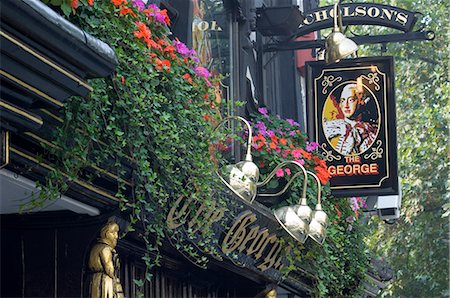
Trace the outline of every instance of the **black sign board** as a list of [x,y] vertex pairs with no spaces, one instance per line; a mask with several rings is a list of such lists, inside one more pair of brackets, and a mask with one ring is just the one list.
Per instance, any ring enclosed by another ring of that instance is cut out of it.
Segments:
[[[411,31],[417,20],[417,13],[396,7],[382,4],[370,3],[341,3],[341,9],[343,25],[375,25],[393,28],[406,32]],[[295,36],[302,36],[309,33],[323,29],[333,27],[334,10],[333,6],[327,6],[323,7],[319,7],[313,10],[307,11],[304,13],[305,17],[295,34]]]
[[330,180],[333,196],[386,195],[398,194],[397,157],[393,57],[369,57],[343,60],[337,64],[327,65],[322,61],[306,63],[307,79],[307,85],[308,133],[310,138],[319,143],[323,156],[327,163],[329,173],[332,177]]
[[[199,202],[188,196],[181,196],[172,203],[167,218],[167,227],[176,243],[172,243],[174,247],[187,244],[200,257],[195,258],[179,250],[186,258],[199,267],[206,269],[210,258],[219,261],[229,260],[237,267],[245,268],[280,283],[285,277],[280,269],[290,264],[287,256],[292,255],[292,247],[281,238],[289,237],[280,227],[273,215],[261,212],[267,212],[256,206],[257,203],[250,204],[226,192],[218,191],[210,195],[227,203],[226,209],[215,204],[209,205],[203,202]],[[212,227],[213,232],[209,235],[216,243],[207,249],[201,245],[207,237],[204,233]],[[184,231],[191,230],[190,236]]]

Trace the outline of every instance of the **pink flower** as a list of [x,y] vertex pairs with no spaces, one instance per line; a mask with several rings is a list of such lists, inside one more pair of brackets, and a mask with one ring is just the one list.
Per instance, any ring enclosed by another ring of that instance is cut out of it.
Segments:
[[212,86],[208,79],[210,76],[211,75],[209,71],[205,68],[201,66],[199,66],[194,69],[194,70],[197,75],[203,77],[205,80],[208,86]]
[[300,126],[299,123],[298,123],[292,119],[286,119],[287,122],[292,126]]
[[309,143],[308,143],[306,147],[306,151],[310,152],[316,150],[319,146],[320,145],[316,142],[311,142]]
[[288,168],[286,168],[285,171],[288,176],[292,175],[291,174],[291,170]]
[[358,201],[356,197],[351,197],[350,199],[351,209],[355,212],[360,209],[360,206]]
[[264,123],[265,122],[258,121],[254,126],[254,127],[259,130],[257,131],[261,134],[266,135],[267,131],[266,132],[266,127]]
[[281,169],[278,169],[276,173],[276,177],[283,177],[284,176],[284,172],[283,169],[279,168]]
[[182,42],[177,39],[179,38],[177,38],[174,43],[175,47],[178,52],[179,53],[184,57],[189,57],[191,54],[191,50]]
[[358,197],[356,198],[361,208],[367,208],[367,204],[366,201],[365,201],[360,197]]
[[267,116],[268,115],[268,111],[267,108],[261,107],[263,108],[258,108],[258,112],[262,114],[263,115]]
[[304,163],[306,162],[302,159],[298,160],[295,160],[295,162],[297,162],[301,164],[302,165],[306,164]]
[[296,159],[300,159],[298,158],[302,157],[301,151],[299,149],[295,149],[291,151],[292,156]]
[[158,6],[155,4],[150,4],[146,10],[144,11],[147,13],[148,17],[154,17],[154,18],[156,21],[165,25],[169,25],[170,24],[170,20],[168,19],[167,12],[166,10],[160,10]]
[[138,9],[140,11],[144,9],[145,9],[145,4],[143,0],[131,0],[132,5],[136,6]]
[[205,78],[206,79],[210,77],[210,72],[205,68],[201,66],[199,66],[194,69],[194,70],[196,74]]

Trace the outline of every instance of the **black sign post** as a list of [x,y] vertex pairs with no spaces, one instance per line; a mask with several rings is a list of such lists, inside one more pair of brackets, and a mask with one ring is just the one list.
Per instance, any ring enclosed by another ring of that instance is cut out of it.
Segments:
[[338,196],[383,195],[398,194],[397,154],[394,85],[394,70],[392,57],[369,57],[343,60],[337,64],[326,65],[323,61],[312,62],[306,63],[307,81],[307,87],[308,131],[309,137],[319,143],[323,156],[327,163],[329,172],[332,177],[330,181],[333,195]]

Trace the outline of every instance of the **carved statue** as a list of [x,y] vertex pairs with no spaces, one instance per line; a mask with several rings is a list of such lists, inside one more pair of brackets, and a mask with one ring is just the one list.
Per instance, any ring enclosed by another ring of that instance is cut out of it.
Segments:
[[115,248],[117,244],[119,227],[116,223],[111,222],[103,226],[100,232],[100,238],[90,251],[89,262],[89,268],[91,272],[90,287],[90,297],[95,298],[124,298],[121,282],[120,284],[119,274],[120,268],[119,258]]

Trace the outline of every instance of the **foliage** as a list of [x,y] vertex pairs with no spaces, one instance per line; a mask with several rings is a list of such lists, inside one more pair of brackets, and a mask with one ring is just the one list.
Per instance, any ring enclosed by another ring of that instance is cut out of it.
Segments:
[[364,242],[364,237],[367,233],[367,227],[359,219],[359,210],[362,206],[360,198],[332,198],[333,204],[325,205],[324,209],[329,216],[330,223],[327,229],[327,239],[324,243],[322,249],[314,245],[307,254],[307,258],[313,261],[313,266],[318,278],[317,291],[316,296],[321,297],[361,297],[361,293],[364,286],[365,275],[369,266],[369,260],[367,252],[367,248]]
[[[321,159],[318,150],[318,144],[314,142],[308,142],[306,135],[299,130],[299,124],[291,119],[283,119],[277,115],[270,115],[265,108],[260,108],[258,114],[252,114],[253,138],[253,155],[260,169],[262,179],[266,178],[279,163],[288,160],[295,160],[317,175],[322,183],[323,196],[322,206],[329,217],[330,223],[327,228],[327,238],[322,247],[309,238],[304,247],[300,246],[293,250],[298,262],[308,262],[311,270],[317,275],[316,295],[320,297],[344,297],[355,296],[360,293],[365,273],[368,267],[368,257],[366,253],[363,238],[366,228],[359,222],[360,209],[363,205],[362,198],[340,199],[330,197],[329,176],[325,162]],[[302,179],[295,179],[289,197],[284,201],[272,206],[299,204],[298,200],[301,196]],[[308,179],[307,195],[310,203],[316,203],[317,187],[314,180]],[[290,179],[299,169],[292,167],[287,167],[276,171],[276,177]],[[272,184],[268,187],[267,192],[275,192],[270,188],[279,188],[278,179],[272,179]]]
[[[150,258],[150,254],[157,251],[167,233],[164,227],[170,200],[184,195],[211,205],[216,198],[207,194],[220,187],[213,178],[216,164],[210,157],[211,146],[207,143],[215,134],[212,126],[220,117],[216,107],[219,103],[209,80],[209,74],[207,70],[197,65],[195,54],[179,41],[169,39],[168,20],[166,12],[151,5],[146,9],[141,1],[114,0],[110,1],[74,0],[50,0],[46,2],[61,8],[71,21],[98,38],[106,42],[115,50],[120,62],[115,74],[108,78],[89,81],[94,89],[89,100],[75,97],[68,102],[64,111],[65,125],[57,131],[55,143],[61,150],[54,150],[53,154],[57,157],[58,167],[48,176],[47,195],[64,192],[70,183],[83,173],[86,167],[108,167],[109,171],[124,179],[129,179],[128,166],[132,167],[133,190],[129,192],[121,179],[116,196],[120,201],[122,210],[130,213],[130,223],[142,225],[148,254],[142,258],[148,268],[159,263],[159,259]],[[355,198],[352,205],[347,199],[324,200],[323,207],[329,216],[331,223],[328,228],[328,239],[322,247],[308,240],[306,247],[298,246],[296,257],[303,255],[318,278],[317,295],[335,297],[357,294],[367,265],[367,258],[362,241],[363,230],[358,220],[359,201]],[[324,194],[329,195],[328,175],[323,161],[318,157],[317,144],[309,143],[293,120],[285,120],[270,115],[262,108],[261,114],[253,115],[254,128],[257,133],[254,137],[254,154],[259,163],[263,177],[277,164],[285,159],[297,160],[318,175],[325,189]],[[176,243],[176,247],[193,258],[197,257],[191,248],[181,243]],[[308,189],[308,196],[314,199],[318,190],[313,182]],[[298,191],[294,188],[289,203],[297,203]],[[290,169],[284,168],[277,176],[291,176]],[[136,284],[141,287],[145,281],[137,279]],[[151,279],[148,271],[144,278]],[[150,241],[150,235],[157,238]]]
[[[59,149],[52,150],[58,161],[57,169],[48,176],[47,192],[42,194],[46,197],[64,192],[70,183],[83,173],[85,168],[96,166],[101,168],[105,167],[120,178],[116,195],[123,211],[129,213],[132,225],[139,224],[144,232],[142,239],[147,243],[147,254],[143,259],[149,269],[160,260],[150,258],[150,254],[157,251],[165,234],[165,222],[171,199],[183,195],[205,203],[216,199],[210,195],[218,186],[213,178],[215,166],[208,153],[210,136],[214,134],[212,122],[219,117],[216,106],[214,89],[210,87],[209,72],[197,64],[195,53],[177,40],[168,39],[169,34],[167,12],[151,4],[147,8],[129,4],[123,0],[87,2],[80,0],[76,13],[70,20],[86,31],[109,44],[118,56],[119,62],[115,74],[105,79],[90,80],[93,90],[89,99],[74,97],[67,103],[63,112],[65,119],[64,126],[57,131],[55,143]],[[132,191],[128,192],[123,179],[130,179],[133,186]],[[130,166],[133,175],[127,174]],[[143,285],[142,281],[137,281],[137,285]],[[146,273],[146,278],[150,279],[151,275]]]
[[[404,297],[449,297],[449,224],[448,220],[449,196],[449,150],[448,145],[450,105],[449,54],[450,34],[448,1],[405,0],[375,1],[400,7],[412,11],[417,11],[423,14],[415,29],[423,28],[436,32],[436,38],[433,42],[415,41],[404,43],[390,43],[383,46],[364,46],[359,52],[360,56],[392,55],[395,59],[396,79],[397,125],[399,172],[403,194],[401,216],[395,225],[388,225],[374,218],[371,223],[372,235],[366,239],[375,254],[383,257],[395,273],[393,281],[383,292],[383,296]],[[388,30],[380,28],[352,28],[351,31],[360,34],[386,34]]]
[[[254,134],[253,139],[254,156],[259,162],[259,166],[263,179],[279,164],[285,160],[294,160],[305,166],[305,168],[313,171],[319,178],[322,184],[327,184],[330,176],[325,163],[319,156],[317,151],[318,145],[316,142],[308,143],[306,137],[299,129],[299,124],[291,119],[285,120],[278,116],[269,115],[265,108],[259,108],[259,114],[252,114]],[[287,168],[285,169],[279,169],[276,174],[277,177],[291,176],[291,170]]]

